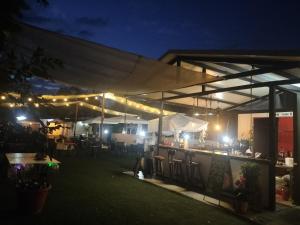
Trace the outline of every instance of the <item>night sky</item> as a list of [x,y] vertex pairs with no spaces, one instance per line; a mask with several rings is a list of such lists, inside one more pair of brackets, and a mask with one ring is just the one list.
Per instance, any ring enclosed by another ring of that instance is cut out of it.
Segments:
[[[108,46],[154,58],[158,58],[169,49],[242,49],[261,50],[300,49],[300,3],[296,1],[275,1],[253,0],[226,1],[180,0],[167,1],[161,0],[154,1],[146,0],[104,0],[49,0],[50,5],[46,8],[32,3],[32,10],[25,13],[24,20],[30,24],[65,34],[78,37]],[[35,2],[34,0],[28,2]]]

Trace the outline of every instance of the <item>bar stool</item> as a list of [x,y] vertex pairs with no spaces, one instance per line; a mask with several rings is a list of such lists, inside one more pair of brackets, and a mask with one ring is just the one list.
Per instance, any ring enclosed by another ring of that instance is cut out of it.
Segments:
[[169,175],[170,179],[173,179],[174,171],[174,163],[173,159],[175,154],[175,150],[173,149],[169,149],[168,152],[168,161],[169,171]]
[[175,158],[176,150],[169,150],[168,153],[168,160],[169,164],[170,174],[171,179],[178,180],[178,181],[182,181],[183,177],[183,171],[182,167],[183,161],[184,160]]
[[163,177],[164,175],[164,165],[163,163],[165,159],[165,157],[160,155],[156,155],[152,158],[154,158],[155,168],[155,175],[157,175]]
[[[194,158],[195,154],[194,152],[189,152],[186,154],[187,164],[188,182],[193,186],[199,186],[203,191],[205,188],[201,172],[201,165],[199,162],[193,161],[193,156]],[[197,176],[198,174],[198,178]]]

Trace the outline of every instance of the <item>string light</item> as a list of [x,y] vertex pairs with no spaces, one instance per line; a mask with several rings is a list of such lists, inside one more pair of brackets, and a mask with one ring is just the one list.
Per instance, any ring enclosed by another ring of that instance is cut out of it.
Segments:
[[99,97],[95,96],[95,100],[98,100],[98,98]]
[[5,96],[1,96],[1,100],[5,100],[7,98]]
[[70,104],[68,103],[66,103],[67,108]]
[[37,109],[39,107],[39,103],[35,103],[34,105]]
[[55,97],[54,99],[52,99],[53,102],[57,102],[56,101]]
[[87,97],[84,99],[87,101],[90,99]]
[[28,101],[31,102],[32,100],[32,98],[28,98]]
[[80,102],[80,106],[83,106],[83,104],[84,103]]
[[93,107],[94,111],[96,108],[94,105]]
[[69,100],[66,98],[64,98],[65,103],[67,101]]
[[11,103],[10,102],[9,107],[13,108],[15,106],[13,105],[15,104]]

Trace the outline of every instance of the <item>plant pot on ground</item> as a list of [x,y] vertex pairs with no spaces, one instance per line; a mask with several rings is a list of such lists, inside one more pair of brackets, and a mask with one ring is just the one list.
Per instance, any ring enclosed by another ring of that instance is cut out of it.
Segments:
[[51,185],[47,184],[45,184],[41,186],[36,183],[36,185],[27,183],[25,186],[17,186],[16,190],[17,192],[17,201],[18,209],[19,213],[24,214],[37,214],[41,212],[45,204],[48,194],[49,190],[51,189]]

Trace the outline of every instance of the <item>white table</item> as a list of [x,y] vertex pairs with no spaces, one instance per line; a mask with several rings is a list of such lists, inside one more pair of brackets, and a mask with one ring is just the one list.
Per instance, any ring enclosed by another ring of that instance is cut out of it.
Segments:
[[59,164],[61,163],[57,160],[53,158],[50,161],[50,156],[49,158],[48,154],[44,160],[39,160],[35,159],[35,157],[36,153],[7,153],[5,154],[8,160],[10,165],[15,165],[20,164],[24,165],[43,164],[50,164],[48,163],[55,164]]

